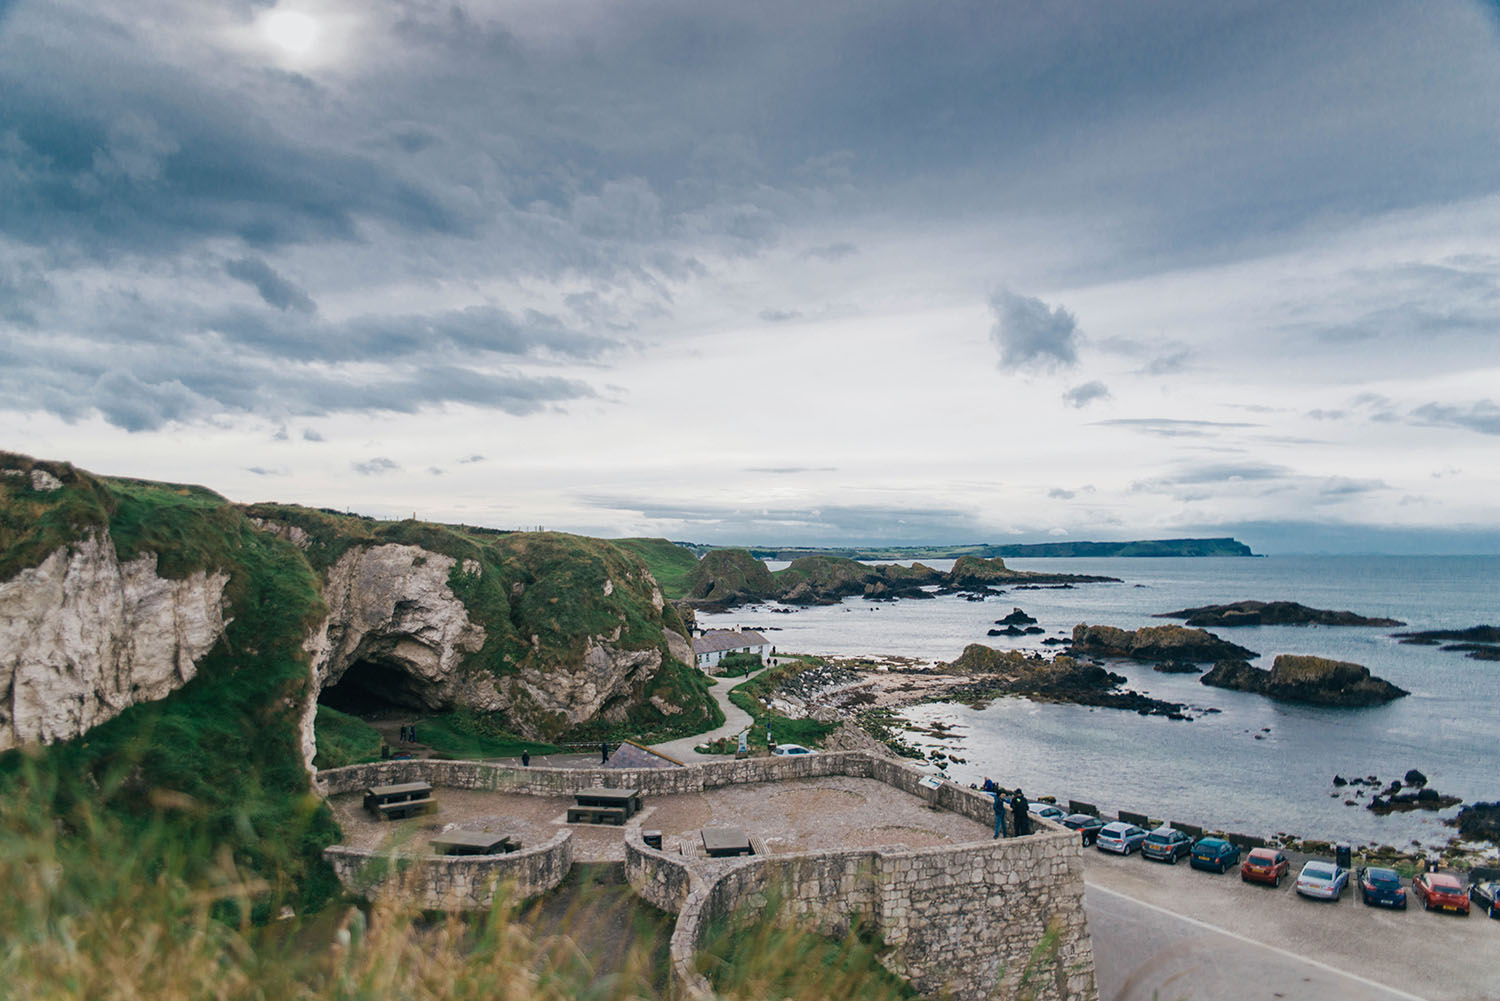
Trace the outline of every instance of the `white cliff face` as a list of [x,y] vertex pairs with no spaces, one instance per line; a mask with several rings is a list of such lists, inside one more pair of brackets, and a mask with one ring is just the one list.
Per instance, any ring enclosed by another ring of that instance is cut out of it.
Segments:
[[75,737],[135,704],[162,699],[196,675],[196,664],[224,633],[224,590],[229,578],[227,572],[198,572],[181,581],[157,576],[155,554],[145,554],[120,565],[108,533],[103,531],[61,548],[38,565],[0,584],[0,750],[31,743],[50,743]]

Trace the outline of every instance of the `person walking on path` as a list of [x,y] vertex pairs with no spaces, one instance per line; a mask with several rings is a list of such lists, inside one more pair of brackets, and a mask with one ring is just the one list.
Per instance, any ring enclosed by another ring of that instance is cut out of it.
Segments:
[[524,767],[529,767],[530,759],[529,749],[523,749],[521,756],[521,762]]
[[607,763],[609,759],[609,751],[607,742],[601,742],[600,746],[601,758],[601,764]]
[[1006,822],[1006,811],[1005,802],[998,788],[993,794],[994,802],[995,832],[993,838],[997,839],[1003,836],[1009,837]]
[[1017,837],[1029,835],[1030,831],[1029,812],[1029,803],[1023,791],[1018,786],[1012,798],[1012,808],[1014,815],[1014,829]]

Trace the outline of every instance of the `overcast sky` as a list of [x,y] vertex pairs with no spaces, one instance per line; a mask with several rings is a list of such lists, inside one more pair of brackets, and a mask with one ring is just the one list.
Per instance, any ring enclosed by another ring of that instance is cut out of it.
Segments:
[[203,483],[238,501],[280,500],[389,516],[729,543],[996,542],[1234,534],[1260,551],[1500,552],[1500,21],[1494,3],[984,0],[712,3],[701,0],[493,0],[474,2],[0,0],[0,446],[106,473]]

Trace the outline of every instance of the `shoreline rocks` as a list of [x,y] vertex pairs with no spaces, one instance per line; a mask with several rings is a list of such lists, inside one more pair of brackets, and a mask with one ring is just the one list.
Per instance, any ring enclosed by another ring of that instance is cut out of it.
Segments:
[[1198,663],[1246,659],[1258,656],[1255,652],[1224,640],[1202,629],[1191,629],[1177,625],[1152,627],[1129,631],[1111,626],[1080,624],[1073,628],[1073,649],[1077,653],[1108,657],[1118,657],[1146,661],[1184,661]]
[[1002,651],[980,644],[969,644],[954,662],[938,665],[938,669],[957,674],[984,674],[990,676],[971,683],[952,686],[944,695],[944,701],[986,699],[1004,695],[1018,695],[1053,701],[1134,711],[1142,715],[1159,715],[1174,719],[1188,719],[1185,704],[1156,699],[1131,690],[1116,690],[1128,679],[1094,664],[1083,664],[1068,656],[1059,656],[1051,660],[1014,651]]
[[1295,602],[1283,601],[1267,602],[1248,600],[1228,604],[1210,605],[1157,614],[1153,617],[1185,620],[1186,625],[1201,627],[1234,627],[1268,625],[1292,625],[1373,626],[1386,627],[1401,626],[1406,624],[1396,619],[1362,616],[1352,612],[1312,608]]
[[1463,652],[1471,659],[1485,661],[1500,661],[1500,627],[1480,625],[1468,629],[1419,631],[1391,634],[1403,644],[1431,646],[1449,640],[1440,648],[1445,651]]
[[1219,661],[1199,682],[1205,685],[1260,694],[1277,700],[1343,707],[1362,707],[1383,704],[1410,693],[1385,680],[1375,677],[1362,665],[1316,657],[1284,654],[1277,656],[1270,671],[1259,670],[1242,660]]

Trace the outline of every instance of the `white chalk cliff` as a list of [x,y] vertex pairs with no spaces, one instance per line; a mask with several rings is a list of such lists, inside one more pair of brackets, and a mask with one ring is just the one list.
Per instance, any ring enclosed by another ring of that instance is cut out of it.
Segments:
[[229,578],[225,572],[198,572],[178,581],[157,575],[157,556],[147,553],[121,564],[107,531],[98,531],[53,552],[41,563],[0,584],[0,750],[22,745],[66,740],[112,718],[134,704],[161,699],[193,678],[199,661],[225,632],[224,590]]

